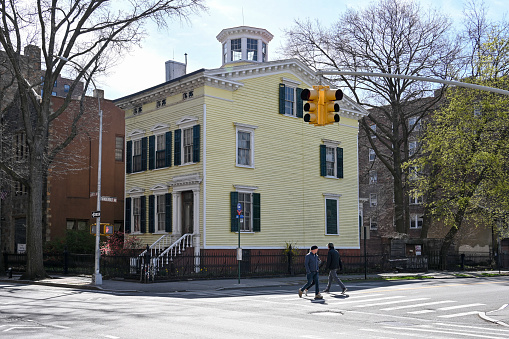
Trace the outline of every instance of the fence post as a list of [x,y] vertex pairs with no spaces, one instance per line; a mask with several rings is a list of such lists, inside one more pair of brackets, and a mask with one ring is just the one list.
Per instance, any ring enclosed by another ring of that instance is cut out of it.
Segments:
[[68,273],[68,264],[69,254],[67,248],[67,246],[64,247],[64,253],[63,251],[64,256],[63,265],[63,271],[64,275],[67,275]]
[[288,258],[288,274],[292,275],[292,264],[293,259],[292,252],[292,247],[293,246],[289,245],[287,254]]
[[8,258],[8,253],[5,249],[3,253],[4,259],[4,266],[6,271],[7,271],[9,267]]

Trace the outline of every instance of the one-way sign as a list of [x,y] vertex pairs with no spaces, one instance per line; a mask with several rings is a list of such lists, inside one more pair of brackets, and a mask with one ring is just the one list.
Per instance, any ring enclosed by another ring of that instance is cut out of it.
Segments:
[[97,218],[101,216],[101,212],[99,211],[95,211],[93,212],[92,213],[92,218]]

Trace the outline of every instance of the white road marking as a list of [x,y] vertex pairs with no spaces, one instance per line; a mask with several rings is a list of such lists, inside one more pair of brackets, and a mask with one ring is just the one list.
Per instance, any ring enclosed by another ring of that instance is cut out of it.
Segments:
[[436,310],[444,311],[456,309],[463,308],[478,306],[483,306],[486,304],[477,303],[473,303],[475,304],[470,304],[454,306],[440,308]]
[[455,314],[443,315],[437,317],[444,318],[451,318],[464,316],[468,315],[477,314],[480,312],[478,311],[472,311],[468,312],[460,313]]
[[409,299],[392,301],[380,302],[368,304],[356,305],[353,307],[367,307],[392,304],[400,303],[417,301],[424,300],[428,300],[431,298],[416,298],[414,299]]
[[416,307],[426,306],[439,304],[448,303],[452,303],[457,301],[447,300],[443,300],[445,301],[439,301],[424,303],[409,305],[400,306],[394,307],[380,309],[385,311],[402,309]]

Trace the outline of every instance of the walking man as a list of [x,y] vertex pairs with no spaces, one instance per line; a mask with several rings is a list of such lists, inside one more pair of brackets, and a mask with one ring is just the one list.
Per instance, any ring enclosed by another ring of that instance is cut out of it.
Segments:
[[307,283],[303,287],[298,290],[299,297],[302,297],[303,291],[308,289],[314,282],[315,286],[315,299],[323,299],[323,298],[319,291],[319,272],[320,260],[317,254],[318,246],[314,245],[310,247],[310,252],[306,255],[305,260],[305,264],[307,279]]
[[329,249],[327,258],[326,267],[329,271],[328,282],[326,289],[323,292],[328,294],[333,280],[335,280],[342,289],[342,294],[346,293],[347,289],[337,275],[337,270],[338,268],[342,270],[342,264],[340,256],[337,250],[335,250],[333,243],[329,243],[328,246]]

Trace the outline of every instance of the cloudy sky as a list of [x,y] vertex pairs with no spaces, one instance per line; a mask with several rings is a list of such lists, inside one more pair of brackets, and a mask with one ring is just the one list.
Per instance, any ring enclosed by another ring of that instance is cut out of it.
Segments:
[[[319,20],[323,26],[330,26],[348,8],[365,8],[371,2],[366,0],[327,0],[315,1],[275,0],[205,0],[208,11],[190,17],[188,22],[172,22],[168,30],[160,31],[149,25],[149,34],[144,41],[141,48],[136,47],[110,70],[108,75],[98,80],[98,87],[104,88],[106,99],[116,99],[165,82],[165,61],[170,60],[185,62],[184,53],[188,55],[188,73],[203,68],[209,69],[221,67],[221,46],[215,37],[223,29],[242,25],[265,28],[275,36],[269,45],[269,58],[275,60],[283,42],[283,31],[291,27],[296,19],[306,19]],[[463,0],[420,0],[422,8],[433,6],[449,16],[459,24],[462,13]],[[484,0],[489,7],[489,17],[499,21],[508,8],[504,3],[508,0]],[[320,4],[309,9],[310,4]]]

